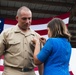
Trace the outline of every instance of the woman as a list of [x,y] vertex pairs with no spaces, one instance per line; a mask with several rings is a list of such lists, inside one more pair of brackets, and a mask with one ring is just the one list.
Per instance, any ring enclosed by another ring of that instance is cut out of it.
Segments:
[[[69,41],[71,36],[69,32],[68,31],[67,27],[66,26],[62,20],[58,18],[53,18],[48,24],[47,28],[48,32],[48,36],[49,38],[45,43],[42,49],[40,50],[39,44],[40,44],[38,39],[37,41],[34,37],[33,41],[35,44],[34,59],[34,61],[36,65],[40,65],[40,64],[44,63],[44,68],[43,75],[70,75],[69,72],[69,65],[68,67],[69,63],[71,54],[71,46]],[[46,40],[43,39],[39,39],[43,42]]]

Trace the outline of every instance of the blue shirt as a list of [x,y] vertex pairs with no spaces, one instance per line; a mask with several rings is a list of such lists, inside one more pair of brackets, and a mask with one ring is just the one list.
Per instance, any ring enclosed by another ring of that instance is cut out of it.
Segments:
[[46,43],[43,48],[42,48],[40,52],[37,56],[37,57],[40,61],[44,63],[44,71],[43,75],[70,75],[69,72],[69,64],[71,53],[71,46],[69,42],[66,38],[49,38],[46,42]]

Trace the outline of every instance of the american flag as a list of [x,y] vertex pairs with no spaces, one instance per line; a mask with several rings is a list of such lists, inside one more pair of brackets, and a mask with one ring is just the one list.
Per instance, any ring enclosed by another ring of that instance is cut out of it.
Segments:
[[[48,38],[47,33],[47,23],[53,18],[47,18],[45,19],[33,20],[32,23],[33,24],[29,27],[32,29],[39,33],[39,34],[47,39]],[[0,32],[4,29],[6,29],[15,25],[16,25],[17,21],[16,20],[4,19],[0,18]],[[67,26],[68,25],[69,19],[69,17],[70,13],[67,13],[63,14],[55,17],[61,18],[64,22]],[[2,73],[4,69],[3,62],[3,57],[4,59],[3,55],[0,59],[0,75],[2,75]],[[36,75],[39,75],[38,70],[36,67],[35,70]],[[70,75],[75,75],[73,74],[71,69],[69,69]]]
[[4,19],[2,18],[0,18],[0,34],[2,32],[4,24]]

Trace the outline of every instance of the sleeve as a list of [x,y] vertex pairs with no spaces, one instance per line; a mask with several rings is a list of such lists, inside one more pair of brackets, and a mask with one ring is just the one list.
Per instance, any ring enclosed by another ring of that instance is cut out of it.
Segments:
[[0,35],[0,56],[2,56],[4,52],[5,48],[5,40],[4,33],[3,31]]
[[48,39],[43,47],[40,52],[37,56],[38,60],[42,61],[40,62],[45,62],[51,53],[53,47],[52,44],[52,40],[50,39]]

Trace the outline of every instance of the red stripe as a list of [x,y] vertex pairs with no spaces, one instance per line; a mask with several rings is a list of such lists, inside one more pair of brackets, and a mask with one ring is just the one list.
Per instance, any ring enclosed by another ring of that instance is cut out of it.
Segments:
[[55,16],[62,19],[65,19],[69,17],[70,16],[70,12],[64,14],[62,14],[58,16]]
[[72,71],[70,71],[70,75],[74,75]]
[[0,65],[0,71],[3,71],[4,70],[4,66]]
[[4,59],[4,56],[1,56],[0,59]]
[[47,35],[47,30],[40,30],[35,32],[39,33],[41,35]]
[[[4,66],[0,65],[0,71],[4,71]],[[38,71],[38,67],[36,67],[35,66],[34,71]]]
[[38,71],[38,67],[36,67],[35,66],[34,71]]
[[16,20],[6,19],[5,20],[4,24],[8,24],[15,25],[17,24],[17,21]]
[[[49,22],[52,18],[45,18],[45,19],[34,20],[33,19],[32,24],[45,24]],[[69,11],[68,13],[62,14],[58,16],[55,16],[55,17],[63,19],[68,18],[70,15]]]
[[[44,18],[46,19],[42,19],[34,20],[32,21],[32,25],[40,24],[44,24],[49,22],[52,18]],[[6,19],[5,18],[5,23],[3,24],[12,24],[14,25],[18,22],[16,20]],[[54,16],[62,19],[64,19],[70,16],[70,15],[69,11],[68,13],[62,14],[58,16]]]

